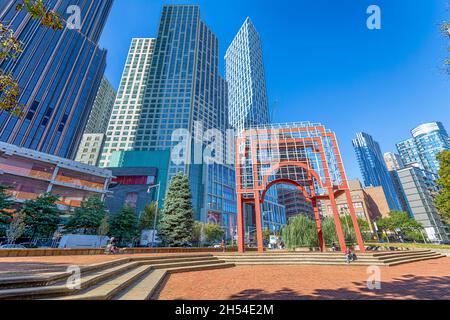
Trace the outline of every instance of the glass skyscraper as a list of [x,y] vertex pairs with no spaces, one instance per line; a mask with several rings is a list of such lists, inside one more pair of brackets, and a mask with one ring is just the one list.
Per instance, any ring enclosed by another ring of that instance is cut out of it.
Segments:
[[[101,161],[101,166],[108,167],[118,152],[138,151],[173,151],[180,141],[173,141],[173,133],[180,129],[184,129],[192,133],[193,137],[185,137],[189,142],[189,146],[181,156],[182,164],[171,161],[168,168],[167,185],[178,172],[183,172],[189,176],[193,199],[196,220],[218,223],[224,227],[230,237],[235,225],[236,208],[235,175],[233,168],[222,163],[208,164],[197,160],[194,151],[200,151],[201,155],[207,144],[203,138],[204,131],[215,129],[224,134],[229,127],[227,107],[228,99],[226,81],[219,75],[219,42],[217,37],[201,19],[199,5],[165,5],[162,10],[161,19],[156,39],[133,39],[107,134],[107,139]],[[218,149],[217,153],[224,153],[225,141],[223,147]]]
[[74,159],[106,67],[106,51],[99,48],[98,42],[114,0],[87,1],[83,0],[49,0],[43,2],[47,7],[58,12],[63,19],[68,19],[67,8],[76,4],[81,10],[81,30],[54,30],[42,27],[39,20],[32,20],[26,10],[17,11],[16,6],[23,1],[0,1],[0,21],[7,22],[6,26],[14,31],[15,37],[21,41],[24,50],[17,59],[3,62],[0,67],[5,72],[11,72],[14,78],[18,80],[21,91],[19,103],[23,106],[24,116],[19,118],[6,112],[0,112],[0,141],[50,154]]
[[[230,126],[234,128],[237,132],[253,128],[255,126],[267,125],[270,123],[269,110],[262,45],[260,37],[255,27],[249,18],[247,18],[240,29],[226,52],[225,59],[226,78],[228,86],[228,114]],[[279,204],[277,188],[273,187],[267,194],[267,198],[262,208],[262,215],[263,227],[272,231],[280,229],[286,222],[286,214],[285,207]],[[252,217],[247,217],[248,224],[253,224]],[[247,208],[245,212],[250,212]]]
[[397,144],[397,148],[401,157],[401,158],[406,166],[415,166],[434,174],[438,174],[439,168],[439,164],[437,157],[443,150],[450,150],[449,136],[442,123],[440,122],[429,123],[423,124],[412,130],[412,138]]
[[251,18],[247,18],[226,53],[225,59],[226,65],[226,77],[229,88],[229,120],[231,125],[239,131],[250,127],[256,125],[268,124],[270,122],[269,111],[262,46],[259,34],[250,19]]
[[390,208],[392,210],[400,211],[402,208],[399,200],[396,191],[393,181],[384,161],[384,157],[381,151],[379,144],[373,138],[373,137],[366,133],[358,133],[356,139],[353,140],[353,145],[364,182],[365,187],[376,187],[381,186],[383,189]]

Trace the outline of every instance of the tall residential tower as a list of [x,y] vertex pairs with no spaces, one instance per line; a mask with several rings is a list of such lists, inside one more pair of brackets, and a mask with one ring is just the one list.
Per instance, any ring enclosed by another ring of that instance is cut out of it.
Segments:
[[116,93],[109,81],[105,78],[103,78],[96,97],[83,137],[76,156],[75,161],[90,165],[98,166],[98,165],[104,142],[110,118],[115,101]]
[[439,168],[439,163],[437,159],[438,154],[445,150],[450,150],[449,135],[441,122],[433,122],[429,123],[423,124],[412,130],[412,138],[397,144],[397,148],[403,161],[406,166],[415,166],[434,174],[438,174]]
[[269,124],[270,120],[269,115],[269,111],[263,55],[262,45],[260,37],[250,18],[247,18],[228,49],[225,56],[226,68],[226,78],[229,88],[229,119],[231,126],[239,131],[255,125]]
[[[228,86],[228,115],[230,125],[238,132],[257,126],[270,125],[269,108],[263,54],[262,43],[257,30],[249,18],[247,18],[240,29],[226,52],[225,59],[226,78]],[[286,213],[285,206],[279,204],[279,200],[277,188],[272,188],[267,195],[267,200],[262,207],[262,218],[264,227],[272,231],[280,229],[286,223]],[[248,224],[253,224],[252,215],[247,214],[247,218]],[[301,207],[304,203],[297,203],[296,207]],[[306,199],[304,205],[307,206]]]
[[[189,176],[193,199],[196,220],[217,222],[222,225],[230,237],[235,221],[236,206],[235,183],[235,175],[232,168],[222,163],[205,164],[201,156],[208,143],[203,135],[208,129],[215,129],[224,134],[229,127],[227,107],[227,86],[224,78],[219,75],[219,40],[200,17],[200,7],[196,5],[164,5],[156,39],[134,39],[132,44],[108,130],[107,139],[101,161],[101,166],[107,167],[117,163],[116,159],[123,157],[127,153],[158,154],[158,152],[171,152],[177,159],[172,158],[167,169],[168,173],[165,184],[169,183],[175,174],[182,172]],[[186,149],[175,154],[176,147],[180,144],[181,140],[187,141]],[[176,135],[180,129],[186,130],[180,135]],[[186,132],[192,133],[195,137],[187,136]]]
[[0,70],[11,73],[18,82],[21,89],[19,103],[23,105],[24,116],[20,118],[6,112],[0,112],[0,141],[50,154],[73,159],[77,151],[106,66],[106,51],[99,48],[98,42],[114,0],[85,1],[81,0],[55,0],[43,1],[47,7],[59,13],[63,19],[68,19],[68,6],[77,5],[81,11],[81,27],[78,31],[65,28],[61,31],[42,27],[39,20],[33,20],[26,10],[16,11],[17,6],[22,0],[0,1],[0,21],[7,22],[6,26],[14,31],[14,36],[22,43],[23,51],[16,60],[8,60],[0,64]]

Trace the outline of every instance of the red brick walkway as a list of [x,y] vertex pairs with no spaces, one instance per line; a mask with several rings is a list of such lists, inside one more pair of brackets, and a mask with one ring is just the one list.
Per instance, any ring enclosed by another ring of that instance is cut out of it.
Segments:
[[428,261],[388,268],[381,267],[382,290],[371,291],[367,287],[367,269],[363,267],[344,266],[340,267],[324,266],[270,266],[238,267],[230,269],[171,275],[158,299],[165,300],[193,300],[270,299],[293,300],[326,299],[450,299],[450,258],[443,259]]

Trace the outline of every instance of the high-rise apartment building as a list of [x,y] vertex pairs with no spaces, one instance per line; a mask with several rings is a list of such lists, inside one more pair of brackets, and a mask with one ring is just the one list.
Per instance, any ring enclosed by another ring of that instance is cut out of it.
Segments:
[[450,150],[449,135],[441,122],[433,122],[429,123],[423,124],[412,130],[412,138],[404,141],[397,144],[397,148],[402,160],[406,166],[415,166],[435,174],[438,174],[439,168],[439,164],[437,157],[443,150]]
[[[249,18],[247,18],[238,32],[228,49],[225,56],[225,62],[226,78],[228,86],[228,116],[230,125],[238,132],[257,126],[266,125],[270,124],[269,109],[263,55],[262,43],[257,30]],[[272,231],[280,229],[286,222],[286,216],[285,207],[279,204],[279,198],[275,187],[268,192],[266,201],[263,206],[262,211],[262,218],[264,227]],[[247,219],[252,224],[252,218]]]
[[384,154],[384,160],[390,175],[398,198],[400,202],[401,208],[403,212],[408,212],[409,210],[408,204],[403,192],[399,179],[397,171],[405,168],[403,161],[399,155],[395,153],[389,152]]
[[255,125],[267,124],[270,122],[268,102],[263,55],[262,45],[260,37],[250,18],[247,18],[228,49],[225,56],[226,68],[226,77],[229,88],[229,120],[232,127],[240,131]]
[[408,213],[424,227],[430,241],[449,241],[449,229],[444,225],[437,209],[434,204],[434,196],[440,191],[435,182],[438,177],[432,173],[416,167],[409,167],[398,171],[398,177],[409,206]]
[[89,117],[87,125],[85,131],[86,134],[106,134],[106,133],[116,98],[116,92],[110,82],[105,78],[103,78],[97,93],[92,110]]
[[384,154],[384,160],[387,167],[388,171],[393,171],[400,170],[404,168],[404,166],[403,162],[401,158],[398,154],[390,152]]
[[314,219],[314,212],[312,204],[306,200],[305,196],[296,188],[294,187],[283,185],[277,186],[278,202],[285,207],[286,217],[287,220],[296,216],[303,215],[308,217]]
[[109,167],[111,162],[111,158],[114,152],[126,151],[133,150],[140,118],[143,106],[144,96],[150,70],[150,67],[155,46],[156,39],[148,38],[136,38],[132,40],[125,66],[123,72],[119,88],[106,132],[106,137],[103,152],[100,161],[100,167]]
[[356,139],[353,140],[353,144],[363,178],[365,187],[374,187],[381,186],[385,193],[389,206],[393,210],[401,210],[400,202],[397,196],[393,182],[385,163],[384,158],[379,145],[373,138],[373,137],[366,133],[358,133]]
[[6,22],[6,26],[14,31],[14,36],[22,42],[23,52],[14,60],[8,60],[1,63],[0,68],[5,72],[10,72],[18,82],[21,89],[19,102],[23,107],[24,116],[19,118],[7,112],[0,112],[0,141],[58,156],[73,159],[76,154],[106,66],[106,51],[99,48],[98,42],[114,0],[87,1],[75,0],[43,1],[47,7],[59,13],[63,19],[69,19],[68,7],[75,5],[79,7],[82,19],[79,31],[71,29],[53,30],[43,27],[39,20],[33,20],[25,10],[18,11],[15,7],[23,1],[0,1],[0,21]]
[[103,78],[96,97],[85,131],[76,156],[75,161],[96,166],[98,165],[104,142],[110,118],[115,101],[116,93],[114,89],[107,79]]
[[[189,142],[185,151],[177,155],[180,161],[170,161],[164,186],[179,172],[183,172],[189,176],[193,199],[196,220],[217,222],[231,232],[235,225],[236,200],[233,168],[222,163],[209,164],[203,163],[203,157],[195,157],[195,152],[199,152],[201,156],[207,144],[203,138],[204,131],[215,129],[224,134],[228,128],[227,96],[227,86],[225,80],[219,75],[219,40],[201,19],[199,5],[164,5],[162,11],[160,24],[156,39],[134,39],[130,51],[108,130],[100,165],[108,168],[119,155],[129,152],[171,152],[180,142],[172,136],[180,129],[184,129],[195,135],[192,139],[184,136]],[[224,153],[225,145],[216,152]]]

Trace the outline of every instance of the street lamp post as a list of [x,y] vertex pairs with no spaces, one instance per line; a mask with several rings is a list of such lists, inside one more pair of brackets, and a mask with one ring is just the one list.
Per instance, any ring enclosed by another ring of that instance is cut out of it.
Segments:
[[150,186],[147,192],[150,194],[151,190],[155,188],[157,188],[157,189],[156,210],[154,220],[153,232],[152,239],[152,247],[156,246],[155,245],[156,239],[156,230],[157,220],[159,212],[159,208],[160,190],[161,184],[159,183],[156,185]]

